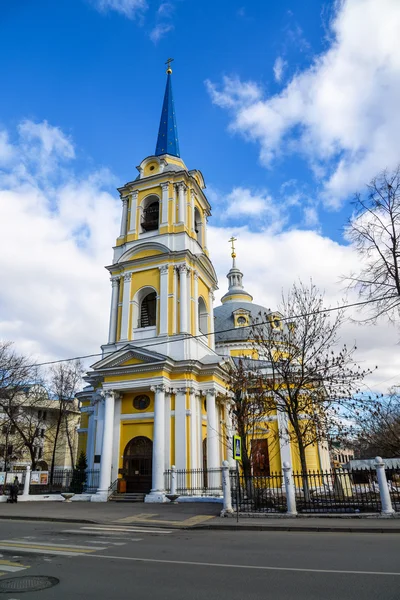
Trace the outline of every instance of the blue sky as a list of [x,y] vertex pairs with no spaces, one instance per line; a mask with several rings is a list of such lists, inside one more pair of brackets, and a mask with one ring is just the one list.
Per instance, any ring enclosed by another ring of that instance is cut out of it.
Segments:
[[[255,0],[12,0],[0,0],[0,271],[6,284],[0,287],[0,339],[14,340],[18,348],[39,358],[54,359],[96,352],[106,338],[111,287],[103,267],[111,262],[111,249],[119,230],[121,204],[115,188],[136,177],[136,164],[154,152],[165,84],[165,60],[173,56],[173,85],[181,154],[188,168],[203,171],[214,216],[209,220],[209,247],[219,280],[218,300],[224,294],[230,261],[228,238],[234,233],[238,238],[238,262],[244,273],[245,286],[258,304],[274,309],[294,281],[311,279],[325,292],[327,305],[356,299],[343,288],[342,276],[358,269],[358,256],[343,236],[343,226],[351,214],[351,200],[355,192],[385,167],[391,169],[400,161],[400,4],[398,0],[283,1]],[[362,368],[380,366],[372,385],[390,385],[400,374],[397,332],[384,323],[363,328],[348,321],[343,329],[342,342],[358,345]]]
[[[131,19],[123,13],[124,3],[116,10],[95,0],[18,0],[12,3],[3,2],[1,22],[0,63],[5,93],[0,97],[0,122],[7,127],[16,123],[23,117],[38,121],[46,120],[73,137],[77,150],[76,169],[85,169],[92,164],[103,165],[112,170],[120,183],[135,176],[135,167],[143,157],[154,151],[164,84],[164,61],[170,56],[175,57],[173,82],[182,157],[190,168],[197,167],[203,171],[208,185],[222,194],[228,194],[233,187],[242,187],[269,193],[278,203],[282,195],[281,186],[291,181],[289,189],[314,197],[318,192],[318,184],[302,157],[285,154],[267,169],[260,165],[257,146],[228,131],[229,119],[227,114],[212,103],[204,81],[219,81],[225,75],[256,81],[271,95],[278,93],[290,76],[310,65],[314,57],[326,47],[326,28],[332,14],[329,4],[317,1],[299,2],[240,1],[196,2],[188,0],[165,2],[149,1],[147,10],[133,10]],[[322,231],[333,238],[337,237],[349,211],[346,205],[340,213],[329,211],[321,216]],[[278,56],[287,63],[282,83],[275,81],[273,67]],[[295,206],[291,211],[290,223],[302,223],[302,210]],[[153,39],[155,30],[164,25],[172,27],[157,40]],[[214,216],[218,219],[218,205],[214,203]]]

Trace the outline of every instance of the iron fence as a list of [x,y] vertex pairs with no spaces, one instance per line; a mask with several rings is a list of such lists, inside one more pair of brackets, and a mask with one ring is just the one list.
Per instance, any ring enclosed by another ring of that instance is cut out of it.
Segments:
[[93,492],[98,488],[99,480],[99,469],[93,470],[82,471],[70,469],[58,469],[54,471],[52,478],[50,471],[48,475],[48,484],[30,484],[30,494],[34,495],[69,492],[78,494],[80,493]]
[[180,496],[213,496],[218,497],[222,496],[222,468],[214,469],[196,469],[168,470],[164,473],[165,479],[165,487],[167,492],[171,494],[172,482],[172,474],[175,473],[176,481],[176,493]]
[[272,473],[268,476],[260,476],[246,475],[242,472],[230,471],[230,477],[232,501],[232,505],[237,512],[252,513],[284,513],[287,509],[286,497],[282,473],[278,472]]
[[396,512],[400,512],[400,469],[386,469],[386,475],[388,483],[389,491],[393,508]]

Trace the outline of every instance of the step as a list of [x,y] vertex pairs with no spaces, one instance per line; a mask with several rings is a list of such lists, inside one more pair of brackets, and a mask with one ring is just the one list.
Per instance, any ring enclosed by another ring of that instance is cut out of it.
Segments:
[[111,496],[110,496],[109,500],[119,502],[144,502],[145,494],[141,493],[115,493]]

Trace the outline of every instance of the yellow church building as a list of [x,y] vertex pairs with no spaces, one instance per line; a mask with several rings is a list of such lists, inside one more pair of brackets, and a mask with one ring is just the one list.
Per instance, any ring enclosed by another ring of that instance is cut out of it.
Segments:
[[[174,464],[177,470],[210,469],[219,468],[224,459],[233,464],[230,446],[226,443],[234,433],[227,387],[227,367],[235,356],[246,354],[250,346],[248,329],[242,327],[266,308],[255,304],[243,286],[243,276],[234,261],[228,276],[229,286],[220,306],[213,309],[214,293],[217,288],[217,277],[207,249],[207,223],[211,208],[206,196],[204,179],[200,170],[188,170],[180,155],[171,81],[172,70],[169,66],[155,154],[144,159],[137,168],[139,176],[118,189],[122,203],[121,229],[114,248],[112,264],[108,268],[112,287],[108,342],[102,346],[102,359],[95,363],[86,377],[88,385],[79,395],[82,405],[82,415],[79,448],[85,450],[89,469],[99,469],[99,488],[91,500],[106,501],[111,484],[119,478],[126,483],[126,492],[146,494],[146,502],[165,502],[165,472]],[[286,428],[285,415],[276,415],[275,426],[280,432],[278,452],[268,457],[268,441],[261,445],[266,459],[277,471],[285,460],[292,464],[295,454],[284,434]],[[310,457],[312,466],[322,467],[321,448],[314,448]]]

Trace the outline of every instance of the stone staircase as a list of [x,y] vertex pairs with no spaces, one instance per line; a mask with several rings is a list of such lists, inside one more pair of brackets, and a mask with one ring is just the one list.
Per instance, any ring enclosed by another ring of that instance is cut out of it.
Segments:
[[143,493],[119,493],[115,491],[108,497],[109,501],[120,502],[144,502],[145,494]]

